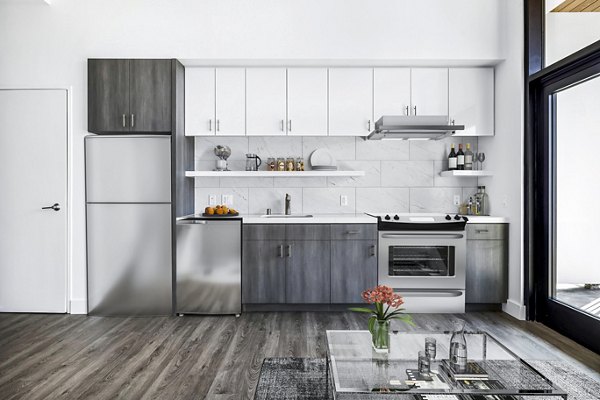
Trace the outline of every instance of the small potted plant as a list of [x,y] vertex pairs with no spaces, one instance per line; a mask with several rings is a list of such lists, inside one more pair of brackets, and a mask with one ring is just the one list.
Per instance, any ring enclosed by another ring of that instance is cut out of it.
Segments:
[[349,308],[352,311],[372,314],[368,322],[368,327],[371,334],[373,347],[376,352],[388,353],[390,345],[390,322],[394,319],[402,321],[412,326],[415,326],[411,316],[403,312],[404,308],[400,308],[404,303],[402,296],[394,293],[392,288],[384,285],[380,285],[374,288],[366,290],[362,293],[362,297],[365,302],[369,304],[374,304],[374,308],[360,307]]

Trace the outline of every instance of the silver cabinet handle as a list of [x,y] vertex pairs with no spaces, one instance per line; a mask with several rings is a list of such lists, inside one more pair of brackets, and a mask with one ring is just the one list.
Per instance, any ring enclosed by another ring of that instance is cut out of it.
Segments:
[[409,110],[409,106],[406,106],[405,109],[407,117],[408,116],[410,111]]
[[278,256],[279,258],[283,258],[283,245],[279,245],[278,248]]
[[370,133],[371,129],[371,121],[369,118],[367,126],[367,129]]
[[220,121],[218,118],[216,121],[216,131],[220,131]]
[[345,232],[347,233],[345,234],[358,234],[361,232],[357,230],[350,230]]
[[212,132],[212,119],[209,119],[209,131]]
[[480,229],[476,230],[476,233],[488,233],[488,230],[486,229]]
[[370,248],[370,256],[373,257],[376,255],[375,246],[376,245],[371,245]]
[[293,245],[289,244],[287,246],[287,258],[291,258],[292,256],[292,246]]
[[131,114],[131,127],[133,128],[135,125],[135,114]]
[[414,106],[413,107],[415,117],[417,114],[417,106],[416,105]]
[[126,125],[126,114],[122,114],[122,127],[124,127],[125,129]]
[[281,131],[284,131],[285,129],[285,122],[286,121],[282,120],[280,122],[280,127]]
[[292,131],[292,122],[290,119],[288,122],[288,131]]

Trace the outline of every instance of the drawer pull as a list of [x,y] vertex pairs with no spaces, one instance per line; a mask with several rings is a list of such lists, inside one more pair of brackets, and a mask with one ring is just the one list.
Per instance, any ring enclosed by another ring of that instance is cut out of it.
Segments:
[[376,245],[371,245],[370,248],[370,256],[373,257],[376,255],[375,246]]
[[476,233],[486,233],[490,232],[486,229],[480,229],[476,230]]
[[292,245],[287,245],[287,258],[291,258],[292,256]]
[[361,232],[357,230],[350,230],[345,232],[347,233],[346,234],[358,234]]
[[278,256],[279,258],[283,258],[283,245],[279,245],[278,248],[279,252],[278,250]]

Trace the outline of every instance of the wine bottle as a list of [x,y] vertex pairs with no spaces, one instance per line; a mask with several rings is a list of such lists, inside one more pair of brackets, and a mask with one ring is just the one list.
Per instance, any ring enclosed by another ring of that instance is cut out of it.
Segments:
[[452,142],[451,146],[451,150],[448,157],[448,170],[452,171],[457,169],[457,155],[455,152],[455,146]]
[[470,143],[466,143],[466,149],[464,157],[465,157],[464,169],[467,170],[472,170],[473,168],[473,153],[470,148]]
[[464,170],[465,168],[465,155],[462,149],[462,144],[459,144],[459,149],[457,153],[457,169],[460,170]]

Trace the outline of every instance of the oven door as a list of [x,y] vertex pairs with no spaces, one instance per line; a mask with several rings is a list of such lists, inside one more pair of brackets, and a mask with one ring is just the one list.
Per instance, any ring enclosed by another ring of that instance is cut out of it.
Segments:
[[378,276],[379,284],[387,285],[395,289],[450,289],[461,290],[465,288],[466,251],[466,236],[464,231],[458,232],[423,231],[413,232],[381,231],[379,235],[379,247]]

